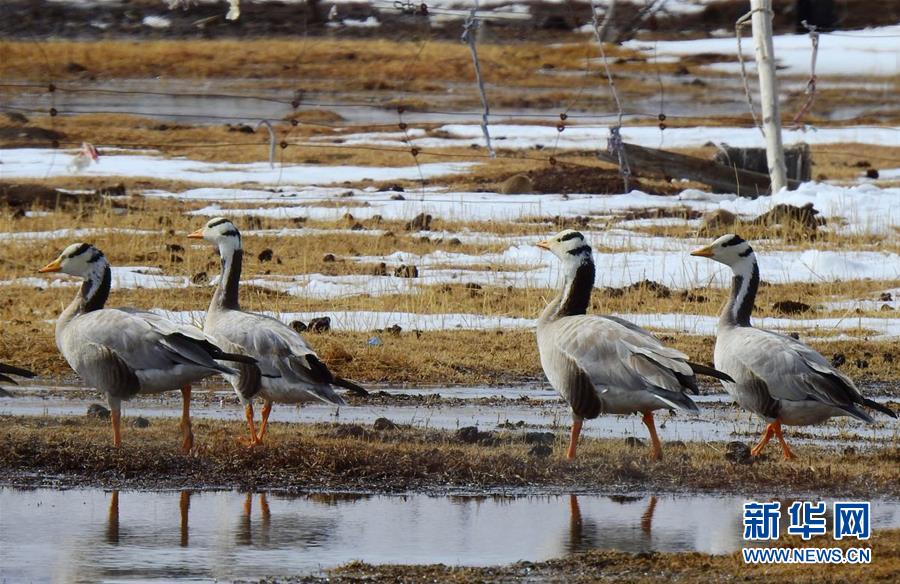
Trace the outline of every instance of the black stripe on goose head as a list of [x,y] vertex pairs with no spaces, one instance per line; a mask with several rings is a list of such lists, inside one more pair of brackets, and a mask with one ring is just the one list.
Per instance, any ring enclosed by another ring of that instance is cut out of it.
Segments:
[[733,235],[731,238],[721,243],[721,247],[730,247],[738,245],[745,243],[744,239],[737,235]]
[[228,219],[224,218],[218,218],[220,219],[213,220],[207,224],[206,228],[212,228],[225,223],[230,222]]
[[575,231],[571,231],[560,237],[559,241],[562,242],[568,241],[572,239],[577,238],[584,239],[583,235],[579,232]]
[[76,257],[85,253],[93,247],[89,244],[83,242],[79,247],[72,251],[67,257],[71,259],[72,258]]

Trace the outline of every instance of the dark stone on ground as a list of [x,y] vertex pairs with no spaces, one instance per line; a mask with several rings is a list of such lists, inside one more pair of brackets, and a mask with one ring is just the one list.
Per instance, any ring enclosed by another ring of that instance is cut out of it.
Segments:
[[377,276],[387,276],[388,274],[387,270],[387,266],[385,262],[381,262],[374,266],[371,271],[371,274]]
[[381,416],[380,418],[376,419],[372,427],[376,430],[395,430],[399,428],[399,426],[390,420]]
[[308,325],[308,331],[313,332],[319,333],[328,331],[331,327],[331,320],[329,316],[324,316],[311,319]]
[[526,444],[547,445],[552,444],[555,440],[555,434],[548,432],[525,432],[524,439]]
[[193,275],[191,279],[192,284],[199,285],[206,285],[209,283],[209,279],[208,275],[204,270]]
[[551,455],[553,451],[551,447],[543,444],[539,444],[532,447],[529,451],[528,456],[536,458],[545,458]]
[[328,253],[323,256],[322,261],[326,263],[334,262],[336,261],[336,257],[333,253]]
[[406,223],[405,228],[408,231],[416,231],[429,230],[431,226],[432,218],[430,214],[421,213],[416,216],[410,221]]
[[394,269],[394,276],[404,278],[418,278],[419,275],[417,267],[413,265],[407,265],[403,264]]
[[151,425],[150,421],[144,417],[138,416],[131,421],[131,426],[135,428],[146,428]]
[[645,442],[639,438],[630,436],[625,439],[625,445],[632,448],[643,447]]
[[298,320],[290,322],[289,326],[295,331],[299,333],[306,332],[308,328],[307,324]]
[[864,369],[869,367],[869,363],[868,360],[864,359],[855,359],[855,364],[857,368]]
[[798,314],[807,312],[811,310],[811,306],[805,303],[791,300],[782,300],[774,303],[772,308],[776,311],[785,314]]
[[846,356],[841,353],[837,353],[833,355],[831,361],[832,365],[837,368],[841,367],[846,361]]
[[274,256],[274,252],[270,249],[266,248],[258,254],[258,260],[261,262],[268,262],[272,260]]
[[102,419],[110,419],[110,410],[102,405],[98,404],[92,404],[88,407],[86,415],[90,417],[94,417]]
[[725,455],[725,459],[731,462],[739,464],[751,464],[753,460],[749,446],[739,441],[733,441],[726,444]]
[[870,179],[878,179],[879,177],[879,171],[876,169],[869,168],[866,172],[866,177]]

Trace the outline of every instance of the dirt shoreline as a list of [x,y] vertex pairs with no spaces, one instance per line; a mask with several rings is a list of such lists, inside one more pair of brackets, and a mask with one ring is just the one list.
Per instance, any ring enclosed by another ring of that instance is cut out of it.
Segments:
[[267,446],[248,448],[237,441],[245,432],[244,424],[211,420],[194,420],[195,447],[190,455],[181,454],[178,420],[155,419],[147,429],[128,428],[121,450],[110,447],[108,421],[69,417],[0,416],[4,431],[0,451],[0,484],[31,487],[48,486],[57,488],[82,486],[129,489],[218,489],[303,491],[334,490],[392,493],[407,491],[443,493],[449,492],[608,491],[810,493],[819,496],[873,496],[900,497],[900,482],[897,475],[900,447],[893,441],[880,448],[849,448],[839,452],[822,447],[804,446],[795,462],[784,462],[775,450],[757,459],[744,458],[731,444],[722,442],[668,444],[663,461],[650,461],[647,447],[632,440],[583,439],[577,461],[563,459],[563,434],[498,431],[469,436],[459,432],[414,429],[406,427],[378,429],[351,424],[271,424]]

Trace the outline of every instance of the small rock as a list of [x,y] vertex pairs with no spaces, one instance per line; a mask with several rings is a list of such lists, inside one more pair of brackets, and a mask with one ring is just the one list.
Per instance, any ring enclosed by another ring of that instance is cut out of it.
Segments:
[[477,427],[473,426],[461,427],[456,431],[455,435],[458,440],[464,443],[473,444],[477,442],[479,438],[479,432]]
[[421,213],[414,217],[410,222],[406,223],[405,228],[408,231],[416,231],[429,230],[432,222],[432,216],[429,214]]
[[738,441],[733,441],[726,444],[725,455],[725,459],[731,462],[739,464],[748,464],[752,462],[751,449],[745,443]]
[[383,345],[383,341],[377,336],[373,336],[367,340],[367,345],[372,346],[381,346]]
[[633,448],[642,447],[644,446],[644,442],[642,439],[635,437],[626,437],[625,442],[626,446]]
[[307,324],[298,320],[290,322],[289,326],[295,331],[299,333],[306,332],[308,328]]
[[384,417],[379,417],[374,421],[373,428],[376,430],[395,430],[399,428],[399,426],[390,420]]
[[552,454],[552,448],[543,444],[539,444],[534,446],[529,450],[528,455],[534,458],[546,458]]
[[110,415],[110,410],[103,406],[99,404],[91,404],[87,410],[87,416],[92,417],[103,419],[109,419]]
[[207,285],[209,282],[209,278],[207,272],[203,271],[194,274],[191,278],[191,282],[196,285]]
[[393,324],[392,326],[388,327],[385,331],[395,336],[399,336],[402,331],[402,328],[397,324]]
[[374,266],[371,271],[372,275],[379,276],[386,276],[388,275],[386,263],[385,262],[381,262]]
[[805,303],[791,300],[783,300],[773,303],[773,309],[784,314],[798,314],[808,312],[811,308],[811,306]]
[[787,337],[788,336],[796,340],[800,340],[800,333],[795,331],[792,331],[787,333]]
[[886,363],[893,363],[894,361],[894,354],[889,352],[884,352],[882,356],[883,361]]
[[87,71],[87,68],[79,63],[75,62],[69,62],[65,67],[66,72],[73,73],[79,73]]
[[887,304],[883,304],[880,308],[879,310],[883,312],[891,311],[895,311],[893,307]]
[[120,183],[112,186],[107,186],[101,187],[95,190],[95,194],[99,196],[112,197],[125,197],[127,194],[124,184]]
[[869,362],[865,359],[856,359],[854,363],[855,363],[856,367],[860,369],[864,369],[869,367]]
[[323,256],[322,261],[326,263],[334,262],[336,261],[336,257],[333,253],[328,253]]
[[331,320],[328,316],[312,318],[308,324],[308,331],[318,333],[329,331],[331,326]]
[[151,425],[149,420],[143,417],[139,416],[131,420],[131,426],[135,428],[146,428]]
[[866,177],[870,179],[878,179],[879,177],[879,172],[877,169],[869,168],[866,172]]
[[459,238],[453,237],[448,241],[448,245],[453,246],[458,246],[462,244],[461,240]]
[[14,123],[21,124],[25,124],[29,123],[29,118],[22,114],[18,112],[6,112],[5,115],[9,121]]
[[400,201],[406,200],[405,199],[405,197],[401,194],[395,194],[390,197],[391,200]]
[[848,446],[843,449],[843,455],[848,456],[852,456],[857,454],[857,451],[855,447],[851,446]]
[[524,438],[526,444],[545,445],[552,444],[555,440],[555,434],[548,432],[526,432]]
[[258,258],[259,262],[268,262],[272,260],[274,256],[274,252],[270,249],[266,248],[258,254]]
[[837,368],[841,367],[846,361],[846,356],[841,353],[837,353],[833,355],[831,361],[832,365]]
[[892,293],[888,292],[884,292],[879,296],[879,300],[885,302],[889,302],[893,301]]
[[521,194],[529,194],[535,192],[534,184],[528,176],[523,174],[517,174],[508,178],[501,183],[498,190],[502,194],[510,195]]
[[364,225],[358,222],[355,222],[350,228],[351,231],[356,231],[365,230],[365,229]]
[[467,289],[474,290],[481,290],[482,286],[476,283],[470,282],[466,283],[464,287]]
[[404,278],[418,278],[419,274],[417,267],[413,265],[408,265],[402,264],[394,269],[394,276]]
[[345,437],[362,438],[367,437],[369,433],[361,426],[357,424],[341,424],[334,429],[334,436],[339,437]]

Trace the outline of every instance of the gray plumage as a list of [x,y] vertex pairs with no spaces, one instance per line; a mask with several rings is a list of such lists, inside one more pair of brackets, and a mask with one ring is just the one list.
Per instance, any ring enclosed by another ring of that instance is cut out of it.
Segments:
[[735,382],[723,381],[723,386],[739,405],[770,422],[776,421],[789,425],[817,424],[835,416],[849,416],[871,423],[873,418],[862,407],[872,408],[892,417],[897,417],[889,408],[863,397],[852,380],[834,367],[818,352],[791,337],[751,326],[750,318],[759,283],[759,269],[752,247],[740,237],[730,234],[721,237],[708,246],[694,251],[692,255],[709,258],[729,266],[733,272],[731,296],[721,311],[717,332],[714,360],[716,368],[730,375]]

